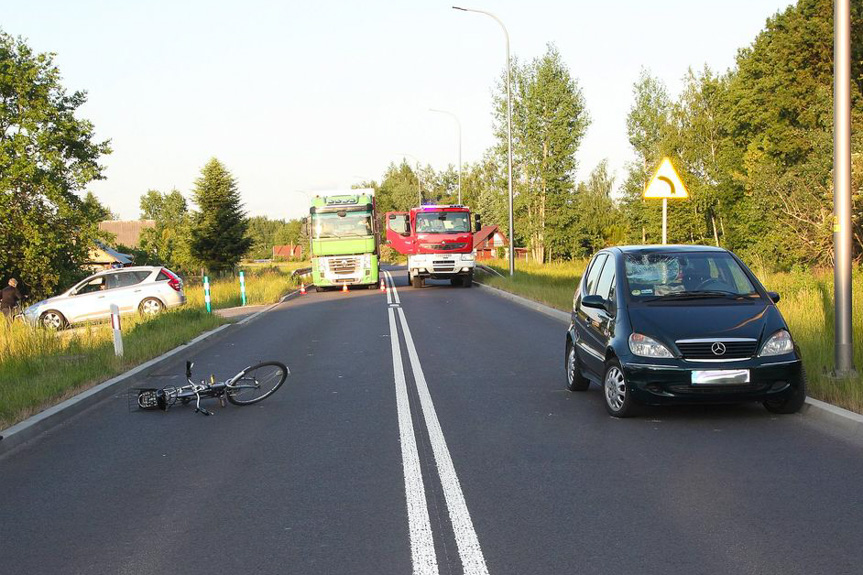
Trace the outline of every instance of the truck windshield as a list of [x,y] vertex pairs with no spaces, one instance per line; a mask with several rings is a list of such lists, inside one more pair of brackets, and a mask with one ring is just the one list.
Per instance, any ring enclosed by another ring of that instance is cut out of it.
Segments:
[[359,237],[372,235],[372,219],[371,212],[341,212],[342,216],[336,212],[317,213],[313,215],[313,232],[315,239],[326,238]]
[[469,214],[466,212],[421,212],[416,214],[416,231],[419,233],[461,233],[470,232]]

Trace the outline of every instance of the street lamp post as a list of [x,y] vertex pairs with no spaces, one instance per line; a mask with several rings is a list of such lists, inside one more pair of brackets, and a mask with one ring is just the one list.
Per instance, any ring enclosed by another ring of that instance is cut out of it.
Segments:
[[509,272],[510,276],[514,276],[514,239],[513,194],[512,171],[512,143],[511,128],[512,120],[511,83],[511,71],[510,44],[508,32],[502,21],[496,16],[490,12],[474,9],[453,6],[452,8],[460,11],[480,13],[488,16],[494,19],[501,27],[504,33],[506,41],[507,89],[507,128],[508,150],[508,175],[509,209]]
[[835,301],[834,350],[835,360],[834,375],[840,378],[848,378],[855,374],[853,358],[852,333],[852,285],[851,262],[852,258],[851,177],[851,92],[851,45],[850,0],[835,0],[834,5],[834,232],[834,297]]
[[428,111],[446,114],[454,119],[458,128],[458,138],[459,142],[458,149],[458,205],[462,204],[462,149],[462,139],[461,124],[459,119],[455,113],[449,111],[431,108]]

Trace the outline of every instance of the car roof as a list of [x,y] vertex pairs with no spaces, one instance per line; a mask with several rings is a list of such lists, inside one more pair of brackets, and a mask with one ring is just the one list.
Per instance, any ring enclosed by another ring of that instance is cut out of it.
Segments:
[[129,267],[114,268],[110,269],[102,270],[93,274],[89,277],[110,273],[122,272],[131,271],[146,271],[151,272],[155,270],[163,269],[163,266],[127,266]]
[[667,253],[728,253],[725,249],[713,246],[699,245],[629,245],[625,246],[618,246],[608,249],[626,254],[645,255]]

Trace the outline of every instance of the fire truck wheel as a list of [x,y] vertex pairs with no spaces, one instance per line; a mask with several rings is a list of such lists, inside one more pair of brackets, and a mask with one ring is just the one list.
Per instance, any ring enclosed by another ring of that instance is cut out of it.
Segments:
[[422,288],[423,286],[423,278],[419,276],[415,276],[411,277],[411,284],[413,288]]

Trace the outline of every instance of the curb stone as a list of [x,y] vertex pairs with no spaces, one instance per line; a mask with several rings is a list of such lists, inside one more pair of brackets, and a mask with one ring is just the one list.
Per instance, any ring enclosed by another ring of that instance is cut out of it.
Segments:
[[50,407],[4,430],[0,430],[0,456],[46,432],[115,393],[135,378],[145,376],[192,347],[201,343],[214,343],[216,335],[225,335],[225,330],[234,325],[243,325],[296,296],[299,289],[284,296],[277,302],[236,323],[228,323],[201,334],[189,341],[174,348],[123,373],[111,378],[60,403]]
[[[845,409],[807,396],[806,402],[800,414],[811,420],[816,420],[832,428],[850,439],[863,440],[863,415]],[[570,314],[512,293],[477,282],[473,282],[477,285],[495,295],[510,300],[530,309],[537,311],[567,324],[571,321]]]

